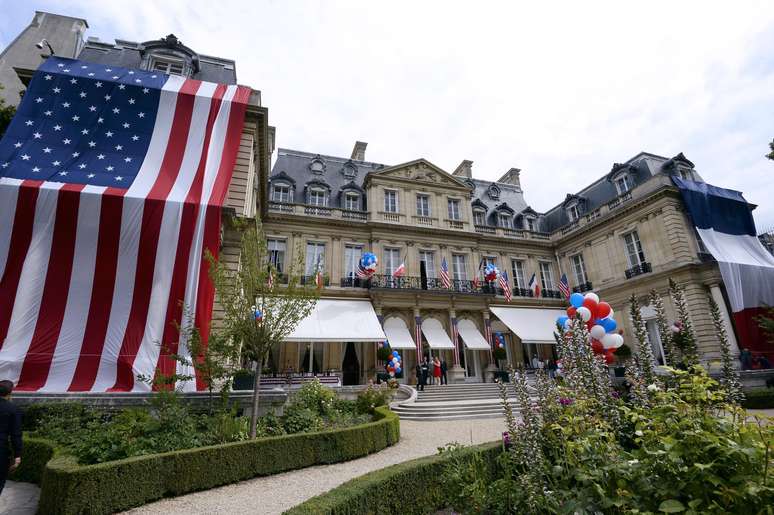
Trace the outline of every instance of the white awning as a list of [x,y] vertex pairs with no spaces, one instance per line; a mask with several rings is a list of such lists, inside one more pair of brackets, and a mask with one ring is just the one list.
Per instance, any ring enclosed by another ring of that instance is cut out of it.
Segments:
[[426,338],[431,349],[454,349],[454,345],[441,324],[437,319],[429,318],[422,321],[421,329]]
[[553,334],[556,329],[556,319],[561,315],[566,314],[565,310],[555,309],[501,307],[490,307],[491,312],[496,316],[515,334],[525,343],[555,344],[555,340]]
[[397,317],[387,318],[384,324],[384,331],[387,337],[391,349],[416,349],[416,345],[406,324],[403,319]]
[[473,321],[467,319],[463,319],[458,322],[457,326],[458,332],[466,347],[471,350],[489,350],[490,346],[484,337],[478,330]]
[[285,340],[300,342],[374,342],[383,341],[387,339],[370,301],[366,300],[331,299],[319,299],[316,304],[311,314],[301,321],[294,330]]

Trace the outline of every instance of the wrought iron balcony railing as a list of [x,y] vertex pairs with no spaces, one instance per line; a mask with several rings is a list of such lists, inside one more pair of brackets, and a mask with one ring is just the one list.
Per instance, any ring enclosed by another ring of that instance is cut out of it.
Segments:
[[625,271],[625,275],[628,280],[639,275],[652,272],[652,268],[650,262],[644,262],[631,268]]
[[572,292],[577,293],[581,293],[592,290],[593,286],[591,282],[589,281],[588,281],[586,282],[578,285],[572,288]]

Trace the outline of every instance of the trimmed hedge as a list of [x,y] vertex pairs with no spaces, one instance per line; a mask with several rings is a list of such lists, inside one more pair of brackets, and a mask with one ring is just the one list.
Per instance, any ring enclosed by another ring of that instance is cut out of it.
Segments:
[[380,450],[397,442],[400,436],[398,416],[385,408],[377,408],[373,422],[330,431],[279,436],[137,457],[94,465],[80,466],[72,456],[57,456],[48,463],[43,478],[39,512],[53,515],[62,514],[108,514],[134,507],[168,496],[174,496],[215,487],[251,478],[310,466],[351,460]]
[[55,453],[55,446],[49,441],[37,438],[29,437],[25,435],[23,439],[23,452],[21,464],[14,472],[9,475],[9,480],[18,481],[40,484],[47,464],[53,457]]
[[[441,482],[444,470],[450,458],[448,455],[435,455],[398,464],[369,473],[349,481],[326,493],[311,499],[287,511],[283,515],[344,515],[375,514],[391,515],[396,513],[414,515],[424,515],[449,506],[450,502],[444,494]],[[463,459],[476,453],[483,454],[484,462],[489,465],[489,479],[494,478],[496,467],[496,458],[502,451],[502,443],[493,442],[463,449],[458,456]]]
[[744,391],[745,399],[742,403],[742,407],[746,409],[769,409],[774,408],[774,389],[758,389],[754,390],[748,390]]

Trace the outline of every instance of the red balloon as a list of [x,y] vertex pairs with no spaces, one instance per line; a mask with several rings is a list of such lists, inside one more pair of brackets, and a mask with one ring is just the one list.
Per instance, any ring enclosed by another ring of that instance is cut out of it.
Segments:
[[589,309],[592,315],[592,320],[598,318],[597,313],[597,309],[598,303],[591,298],[585,298],[583,302],[583,306]]
[[574,319],[576,314],[576,308],[572,306],[571,306],[567,308],[567,314],[569,318]]
[[608,364],[612,364],[615,360],[615,358],[612,352],[606,352],[604,358],[606,363]]
[[611,312],[611,306],[606,302],[603,301],[598,303],[597,308],[597,313],[596,311],[597,318],[602,319],[606,318]]
[[593,339],[591,345],[593,350],[595,354],[601,354],[604,352],[604,348],[601,342],[595,339]]

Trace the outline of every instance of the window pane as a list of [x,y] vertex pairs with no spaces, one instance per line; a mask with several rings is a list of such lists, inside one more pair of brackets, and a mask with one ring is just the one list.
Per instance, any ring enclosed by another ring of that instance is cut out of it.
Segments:
[[397,196],[395,191],[385,191],[385,206],[384,208],[386,212],[397,212]]
[[525,288],[524,272],[523,261],[519,260],[512,260],[512,269],[514,281],[516,286],[520,288]]
[[553,290],[554,288],[552,273],[550,263],[545,262],[541,262],[540,265],[542,286],[544,290]]
[[384,250],[384,260],[385,264],[384,267],[386,275],[391,275],[394,271],[399,265],[400,255],[400,249],[395,249],[388,248]]
[[308,242],[306,252],[305,271],[305,275],[310,276],[314,275],[319,265],[320,271],[324,271],[324,257],[325,243]]
[[460,220],[460,214],[459,201],[454,199],[448,199],[448,205],[449,219],[454,220]]
[[344,255],[344,278],[354,278],[358,263],[362,253],[363,246],[355,245],[346,245]]
[[453,279],[458,280],[466,280],[467,276],[466,271],[466,266],[465,255],[457,254],[453,254],[452,259]]
[[269,254],[269,261],[276,269],[278,273],[284,273],[284,263],[286,244],[285,240],[272,239],[268,239],[267,242]]
[[624,238],[630,268],[639,265],[646,261],[644,253],[641,246],[637,231],[626,234]]
[[512,228],[512,219],[510,215],[504,213],[500,213],[499,218],[500,226],[504,228]]
[[425,195],[417,195],[417,215],[419,216],[430,217],[430,207],[429,196]]
[[479,210],[475,210],[474,213],[474,224],[477,225],[485,225],[485,214],[483,211]]
[[436,273],[434,256],[434,252],[430,251],[420,251],[419,253],[420,261],[423,261],[425,264],[425,268],[427,277],[432,278],[436,278]]
[[573,266],[575,278],[577,284],[582,284],[586,282],[585,266],[582,255],[579,254],[572,257]]

